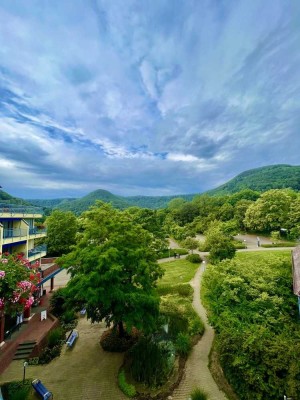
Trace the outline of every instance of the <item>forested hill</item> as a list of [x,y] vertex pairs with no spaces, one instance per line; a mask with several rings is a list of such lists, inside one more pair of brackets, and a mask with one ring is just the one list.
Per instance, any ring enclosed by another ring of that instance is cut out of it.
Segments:
[[[174,198],[178,197],[182,197],[187,200],[191,200],[195,195],[169,196],[136,196],[126,197],[115,195],[107,191],[99,189],[81,198],[74,200],[63,201],[55,205],[53,208],[57,208],[66,211],[72,211],[77,214],[79,214],[86,210],[92,205],[94,204],[96,200],[101,200],[105,202],[109,202],[115,207],[120,209],[124,209],[129,207],[136,206],[143,208],[149,208],[154,209],[163,208],[167,206],[168,202]],[[46,205],[43,206],[47,207]]]
[[16,198],[12,196],[3,190],[0,189],[0,203],[6,203],[19,204],[23,204],[25,205],[32,204],[28,201],[26,201],[22,199]]
[[256,191],[263,192],[272,189],[276,189],[291,188],[298,191],[300,190],[300,166],[280,165],[272,165],[274,166],[269,166],[248,170],[240,174],[231,180],[215,189],[205,192],[210,195],[216,195],[231,194],[246,189],[251,189]]

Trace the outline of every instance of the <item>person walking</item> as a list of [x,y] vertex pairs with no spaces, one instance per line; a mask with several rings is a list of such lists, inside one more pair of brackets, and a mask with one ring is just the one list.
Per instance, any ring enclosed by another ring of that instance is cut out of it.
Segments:
[[260,239],[261,238],[257,237],[257,247],[260,247]]

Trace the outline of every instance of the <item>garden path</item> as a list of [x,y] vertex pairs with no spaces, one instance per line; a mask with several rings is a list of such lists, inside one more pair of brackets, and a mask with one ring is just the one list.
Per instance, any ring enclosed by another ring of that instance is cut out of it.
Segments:
[[209,324],[207,318],[206,311],[201,302],[200,295],[201,279],[205,267],[204,263],[197,271],[192,281],[190,282],[194,290],[193,306],[201,318],[205,325],[205,332],[202,338],[193,348],[192,352],[187,361],[184,377],[178,387],[173,394],[173,400],[187,400],[190,394],[194,388],[198,387],[204,390],[208,395],[209,400],[226,400],[227,398],[224,393],[220,391],[211,374],[208,367],[209,358],[209,354],[214,337],[214,330]]

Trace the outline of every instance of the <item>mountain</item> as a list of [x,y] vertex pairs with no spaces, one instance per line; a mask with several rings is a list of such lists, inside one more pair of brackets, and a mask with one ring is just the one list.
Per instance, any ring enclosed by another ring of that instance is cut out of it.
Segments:
[[0,203],[6,203],[25,205],[30,205],[31,203],[29,201],[18,198],[16,198],[12,196],[6,192],[0,189]]
[[28,203],[29,202],[33,205],[40,207],[47,208],[55,208],[61,204],[67,202],[72,201],[77,199],[75,198],[58,198],[56,199],[28,199]]
[[272,189],[276,189],[291,188],[297,191],[300,191],[300,166],[294,166],[282,164],[278,165],[274,165],[248,170],[238,175],[226,183],[212,190],[207,191],[206,193],[213,196],[218,195],[231,194],[246,189],[251,189],[256,191],[263,192]]
[[[280,165],[273,165],[245,171],[226,183],[204,193],[213,196],[218,196],[235,193],[245,189],[250,189],[261,192],[271,189],[291,188],[299,192],[300,188],[300,166]],[[169,196],[132,196],[126,197],[113,194],[105,190],[100,189],[90,193],[79,199],[63,198],[48,200],[36,200],[38,199],[28,200],[31,204],[50,209],[60,209],[64,211],[72,211],[78,215],[86,210],[98,200],[111,203],[115,208],[123,209],[134,206],[153,209],[165,208],[172,199],[180,197],[190,202],[196,194],[192,194]]]

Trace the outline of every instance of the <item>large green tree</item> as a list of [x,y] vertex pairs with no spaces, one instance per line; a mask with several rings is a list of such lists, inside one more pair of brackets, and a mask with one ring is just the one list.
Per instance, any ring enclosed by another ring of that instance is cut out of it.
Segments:
[[78,309],[85,307],[87,311],[87,315],[93,322],[105,320],[108,326],[112,323],[119,328],[120,336],[124,335],[124,324],[129,329],[133,326],[145,330],[151,330],[155,325],[159,307],[159,299],[155,291],[156,281],[164,274],[161,268],[156,262],[156,256],[152,247],[153,235],[134,222],[128,213],[113,209],[111,205],[98,202],[95,206],[83,214],[81,220],[82,230],[75,248],[72,252],[62,258],[60,262],[70,270],[72,277],[68,285],[69,298],[72,304]]
[[78,228],[77,218],[71,211],[65,212],[58,210],[54,210],[49,217],[48,216],[45,222],[47,229],[47,237],[46,241],[48,248],[48,254],[54,256],[60,256],[69,252],[71,248],[71,246],[75,244],[76,239],[75,239]]
[[280,229],[280,227],[285,227],[286,222],[290,211],[290,207],[293,200],[296,196],[296,193],[288,189],[273,189],[262,194],[260,198],[247,209],[244,221],[245,226],[250,229],[256,231],[264,231],[269,232]]
[[231,238],[222,232],[221,225],[217,221],[214,223],[212,223],[206,234],[205,246],[209,251],[209,258],[212,263],[216,263],[224,259],[230,259],[234,257],[236,251],[235,247]]

